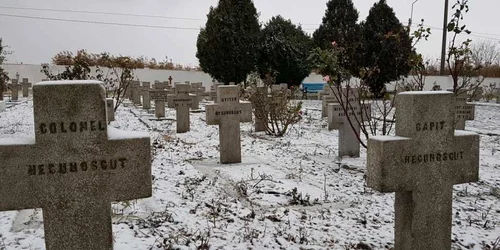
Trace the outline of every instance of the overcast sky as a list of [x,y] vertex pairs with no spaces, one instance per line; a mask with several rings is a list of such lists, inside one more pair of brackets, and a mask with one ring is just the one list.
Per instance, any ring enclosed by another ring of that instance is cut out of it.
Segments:
[[[14,53],[7,58],[10,63],[36,64],[50,62],[50,58],[58,52],[65,50],[74,51],[84,48],[90,52],[109,52],[113,54],[153,57],[160,61],[167,56],[177,63],[197,65],[196,52],[196,40],[200,27],[204,26],[209,7],[217,4],[218,0],[54,0],[0,0],[0,36]],[[253,0],[260,15],[260,21],[264,23],[272,16],[280,14],[296,23],[300,23],[307,32],[312,33],[319,25],[326,9],[326,0]],[[476,41],[488,38],[500,43],[500,26],[497,21],[497,15],[500,8],[500,0],[470,0],[470,10],[464,21],[473,33],[470,38]],[[419,0],[414,6],[414,24],[423,18],[427,26],[442,28],[444,0]],[[442,30],[434,29],[429,42],[422,42],[418,48],[425,57],[440,58]],[[185,19],[169,19],[142,17],[47,11],[10,9],[5,7],[39,8],[48,9],[119,13],[176,17]],[[35,17],[146,25],[165,27],[181,27],[186,29],[135,27],[58,21],[2,16],[7,15]],[[411,13],[412,0],[387,0],[388,4],[393,8],[401,22],[407,23]],[[360,14],[360,20],[364,20],[375,0],[353,0]],[[455,1],[450,0],[450,9]]]

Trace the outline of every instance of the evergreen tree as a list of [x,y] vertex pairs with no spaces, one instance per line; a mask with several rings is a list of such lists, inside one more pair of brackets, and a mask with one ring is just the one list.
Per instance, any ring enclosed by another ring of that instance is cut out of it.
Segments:
[[386,4],[386,0],[381,0],[370,9],[369,14],[366,20],[362,25],[363,31],[363,52],[360,63],[365,70],[359,75],[369,87],[371,92],[377,97],[383,96],[383,91],[386,83],[400,79],[400,77],[409,73],[411,69],[409,58],[412,52],[412,47],[411,40],[407,31],[396,16],[392,8]]
[[249,73],[255,70],[259,37],[260,33],[260,25],[258,21],[258,14],[252,0],[219,0],[217,7],[211,7],[207,17],[208,19],[205,27],[200,30],[197,42],[197,51],[196,55],[203,71],[211,75],[211,77],[222,83],[227,84],[234,82],[238,83],[244,81]]
[[276,77],[276,83],[287,83],[291,86],[298,85],[311,73],[311,65],[307,59],[312,48],[312,39],[298,26],[278,15],[270,20],[265,26],[261,34],[261,45],[259,51],[259,56],[257,65],[258,71],[262,78],[269,72]]
[[[358,75],[359,69],[356,64],[359,60],[356,58],[359,53],[359,49],[361,45],[361,37],[360,28],[357,23],[359,15],[357,10],[351,0],[329,0],[326,5],[327,7],[322,22],[317,30],[313,34],[313,39],[316,46],[322,49],[331,49],[333,40],[339,49],[339,66],[351,72],[351,74]],[[340,77],[339,81],[343,80]]]

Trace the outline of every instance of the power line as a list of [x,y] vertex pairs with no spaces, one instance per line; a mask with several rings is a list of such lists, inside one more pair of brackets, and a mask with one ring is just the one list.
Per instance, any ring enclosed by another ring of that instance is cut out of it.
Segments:
[[183,17],[161,16],[157,15],[135,14],[129,13],[105,12],[91,11],[69,10],[59,9],[35,8],[22,7],[18,7],[0,6],[0,9],[26,10],[44,11],[53,12],[79,13],[90,14],[109,15],[124,16],[145,17],[149,18],[172,19],[185,20],[202,21],[207,19]]
[[[201,28],[187,27],[169,26],[149,25],[141,24],[121,23],[111,22],[95,21],[83,20],[71,19],[57,18],[41,17],[21,15],[16,15],[0,13],[0,16],[19,18],[54,21],[94,24],[120,26],[135,27],[150,28],[165,29],[188,30],[195,30],[199,31]],[[173,18],[193,20],[203,20],[201,19],[197,19],[178,17],[172,17],[154,16],[142,15],[119,13],[98,12],[78,11],[70,11],[68,12],[89,13],[96,13],[110,15],[126,15],[148,17],[169,18]],[[481,35],[500,36],[500,34],[483,33],[479,32],[474,32],[467,35],[480,38],[492,40],[500,42],[500,38],[490,37]],[[23,8],[26,9],[40,10],[55,11],[65,11],[63,10],[39,9],[33,8]],[[438,30],[442,30],[442,28],[434,27],[436,26],[422,25],[425,27],[432,28]],[[316,30],[316,28],[303,28],[303,30]],[[0,6],[0,8],[15,8],[13,7],[4,7]]]
[[81,20],[71,19],[55,18],[41,17],[29,16],[19,15],[15,15],[0,13],[0,16],[12,17],[17,18],[34,19],[41,20],[58,21],[78,23],[96,24],[107,25],[123,26],[134,27],[153,28],[164,29],[189,30],[195,30],[199,31],[201,29],[199,28],[182,27],[170,26],[165,26],[149,25],[139,24],[121,23],[109,22],[95,21]]

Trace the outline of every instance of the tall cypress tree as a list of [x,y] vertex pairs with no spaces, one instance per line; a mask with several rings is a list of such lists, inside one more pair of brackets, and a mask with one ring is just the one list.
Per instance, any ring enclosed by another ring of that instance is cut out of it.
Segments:
[[396,16],[392,8],[386,4],[386,0],[381,0],[373,5],[366,20],[362,25],[363,29],[363,56],[360,58],[361,64],[367,71],[360,76],[370,88],[370,91],[377,97],[383,96],[383,91],[385,84],[398,79],[402,76],[407,75],[411,69],[409,58],[412,52],[411,40],[407,31]]
[[257,66],[259,72],[262,78],[266,73],[276,73],[276,83],[287,83],[291,86],[300,84],[311,72],[311,63],[307,60],[312,47],[312,39],[298,26],[278,15],[272,18],[265,26],[262,31],[261,40],[261,45],[259,51],[259,58]]
[[339,63],[341,67],[351,72],[351,74],[357,75],[359,70],[356,64],[357,61],[356,56],[361,45],[360,37],[361,37],[360,27],[357,23],[359,16],[359,14],[352,1],[353,0],[329,0],[326,5],[327,7],[325,14],[319,27],[313,34],[313,40],[316,46],[322,49],[330,49],[332,46],[332,42],[335,41],[339,49]]
[[211,75],[211,77],[222,83],[229,84],[229,82],[234,82],[238,83],[244,81],[249,73],[255,69],[260,31],[260,25],[258,21],[258,14],[252,0],[219,0],[217,7],[211,7],[207,17],[208,19],[205,27],[200,30],[197,42],[197,51],[196,55],[203,71]]

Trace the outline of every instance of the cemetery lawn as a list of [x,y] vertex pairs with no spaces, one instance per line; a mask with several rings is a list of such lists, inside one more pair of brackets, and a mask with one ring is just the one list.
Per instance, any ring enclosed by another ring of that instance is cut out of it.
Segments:
[[[366,187],[364,177],[367,151],[362,148],[359,159],[337,159],[338,131],[327,131],[325,118],[321,119],[321,101],[305,101],[303,120],[283,138],[276,138],[253,132],[251,123],[241,123],[242,164],[219,165],[219,143],[218,126],[207,126],[204,112],[191,113],[191,132],[176,134],[175,109],[166,109],[166,120],[155,121],[154,109],[149,112],[130,106],[120,107],[111,126],[128,131],[145,131],[151,134],[153,181],[153,197],[141,200],[113,203],[113,231],[115,243],[114,249],[121,250],[143,249],[194,249],[205,246],[215,249],[347,249],[385,249],[393,247],[394,236],[394,193],[383,194]],[[482,249],[500,238],[500,104],[476,105],[476,120],[466,122],[466,130],[480,133],[480,182],[454,186],[452,249]],[[20,211],[0,212],[0,249],[44,249],[42,209]],[[25,137],[33,136],[33,104],[30,100],[8,109],[0,115],[0,138]]]

